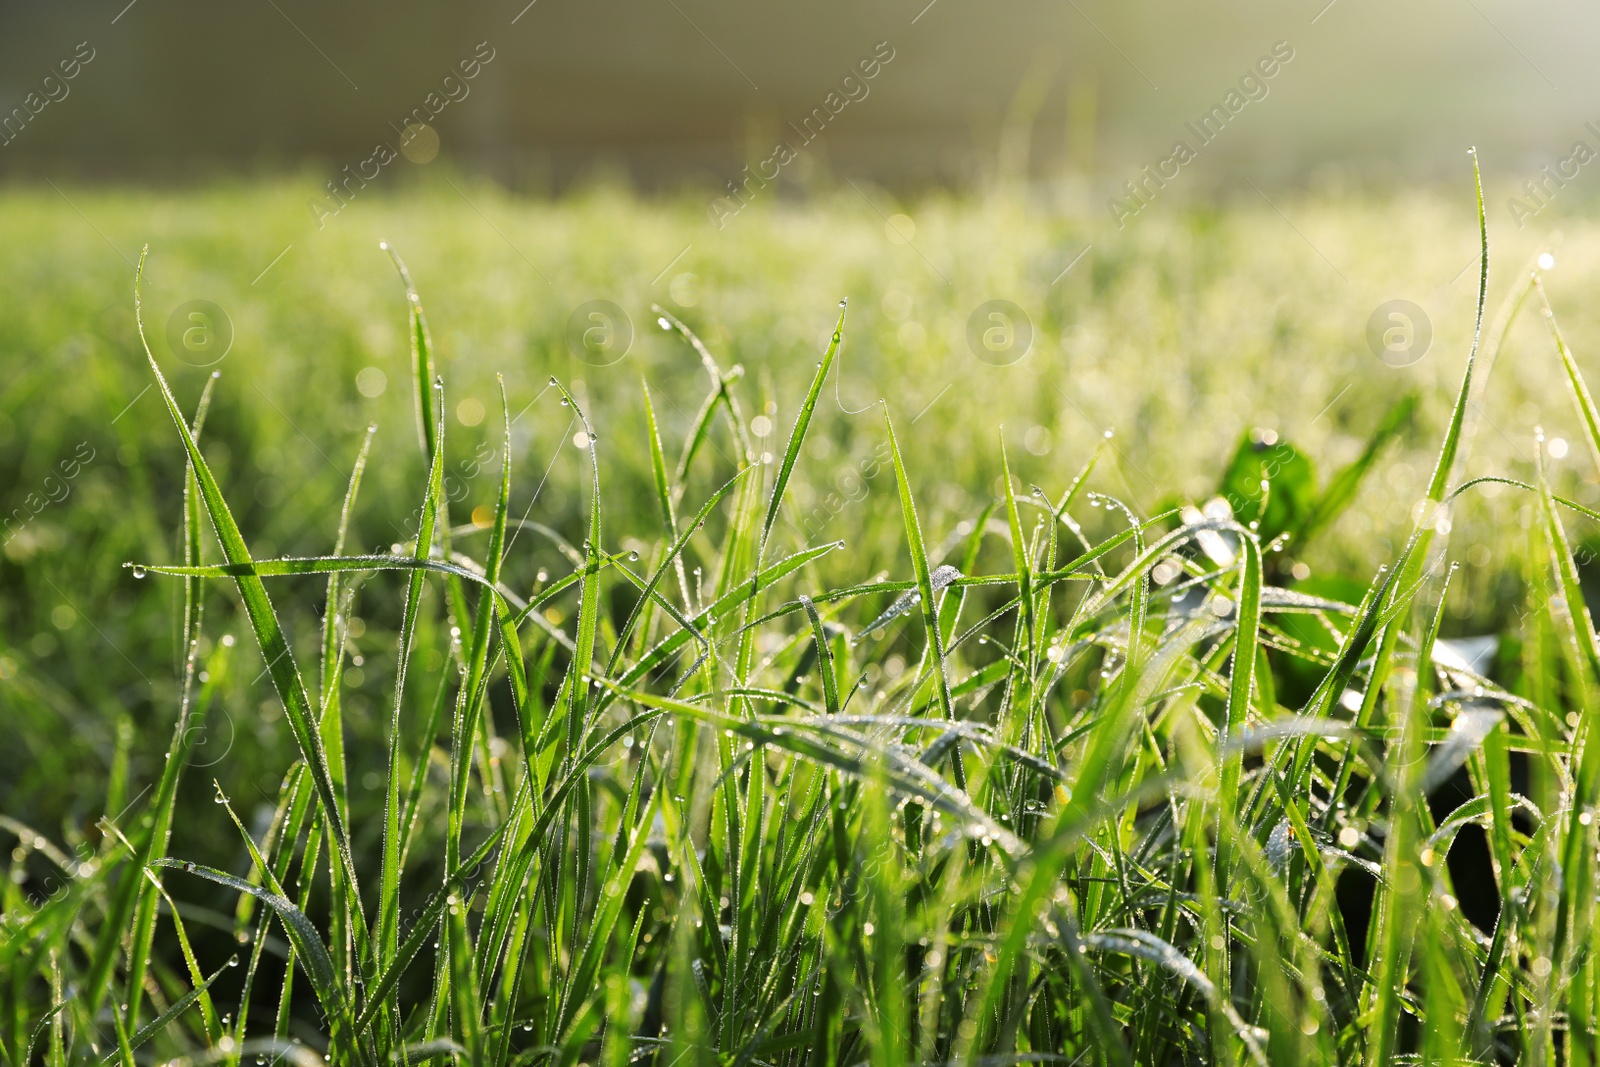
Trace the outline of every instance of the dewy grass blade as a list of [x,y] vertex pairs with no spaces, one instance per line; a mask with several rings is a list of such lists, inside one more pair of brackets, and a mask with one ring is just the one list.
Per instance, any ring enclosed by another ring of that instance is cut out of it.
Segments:
[[[308,767],[339,852],[339,858],[352,900],[359,900],[357,872],[323,744],[307,690],[261,579],[253,575],[238,575],[235,582],[290,725]],[[230,564],[248,566],[253,559],[221,491],[196,443],[145,337],[142,316],[142,274],[148,248],[141,255],[135,290],[136,325],[149,365],[193,467],[214,530]],[[365,932],[360,907],[348,909],[359,924],[355,929],[357,944],[365,948]]]
[[1146,931],[1134,929],[1114,929],[1082,936],[1082,943],[1092,950],[1116,952],[1147,960],[1174,974],[1199,991],[1227,1020],[1250,1052],[1251,1059],[1262,1067],[1266,1067],[1267,1060],[1252,1027],[1247,1024],[1230,1002],[1204,974],[1178,949]]
[[412,358],[412,389],[420,444],[424,457],[431,457],[438,448],[438,437],[443,427],[442,420],[434,417],[433,390],[435,374],[433,367],[431,338],[419,294],[403,261],[397,251],[385,240],[379,247],[389,255],[406,290],[408,313],[408,329]]
[[358,1062],[368,1062],[369,1058],[363,1055],[358,1033],[351,1026],[351,1005],[335,970],[333,961],[314,926],[302,911],[279,892],[262,887],[219,870],[185,861],[165,859],[154,866],[177,868],[238,892],[248,894],[267,906],[278,916],[332,1026],[334,1039],[345,1052],[357,1057]]
[[[1023,535],[1014,490],[1013,480],[1002,434],[1000,444],[1008,528],[1012,545],[1013,562],[1017,576],[1018,594],[1025,628],[1024,645],[1031,655],[1037,648],[1038,625],[1036,620],[1031,571],[1032,567]],[[1030,683],[1036,666],[1031,660],[1028,664],[1027,676]]]
[[[322,649],[322,668],[320,674],[321,731],[335,785],[340,797],[342,815],[348,820],[349,814],[339,682],[343,666],[344,633],[339,624],[344,621],[340,597],[343,584],[338,573],[330,574],[325,598]],[[335,556],[343,554],[351,515],[369,453],[376,425],[369,425],[353,466],[340,516],[333,552]]]
[[1583,424],[1592,457],[1600,467],[1600,415],[1575,359],[1563,336],[1541,281],[1533,274],[1533,284],[1540,298],[1543,313],[1564,368],[1576,410]]
[[763,561],[767,545],[775,524],[824,383],[835,361],[842,339],[842,332],[846,314],[846,301],[840,300],[840,314],[823,359],[819,364],[790,434],[781,463],[772,487],[757,546],[755,565],[758,569]]
[[[129,1052],[140,1047],[195,1004],[225,972],[237,964],[236,957],[212,974],[202,983],[193,987],[174,1001],[163,1012],[127,1040],[126,1047]],[[101,1062],[110,1064],[115,1058],[114,1054],[104,1058]]]
[[[389,748],[386,775],[383,840],[374,974],[380,973],[392,964],[398,954],[400,882],[404,859],[401,795],[401,718],[407,674],[410,665],[426,570],[413,569],[408,582],[397,649],[395,678],[389,729]],[[435,542],[435,530],[443,488],[443,441],[437,439],[432,454],[413,556],[417,562],[427,561]],[[399,1010],[397,1002],[389,1007]]]
[[[143,822],[144,836],[135,861],[139,869],[166,855],[176,803],[179,780],[191,752],[197,726],[202,727],[217,682],[208,682],[198,701],[191,705],[203,612],[203,579],[196,577],[184,582],[184,653],[183,682],[178,716],[155,798]],[[125,1026],[136,1028],[144,993],[142,977],[148,964],[158,904],[155,888],[136,878],[131,885],[120,886],[107,929],[120,927],[119,916],[125,914],[127,893],[139,895],[127,962],[129,979],[125,995]],[[194,566],[201,562],[201,504],[193,464],[186,464],[184,491],[184,561]],[[198,442],[218,376],[215,372],[208,379],[194,419],[193,434]],[[106,966],[114,951],[114,944],[97,944],[97,966]],[[217,666],[227,663],[225,654]]]
[[829,715],[837,715],[840,711],[839,693],[833,654],[821,619],[812,600],[808,596],[800,595],[799,600],[810,622],[817,651],[818,669],[822,679],[826,710]]
[[[1302,708],[1301,715],[1315,718],[1324,716],[1349,684],[1373,636],[1379,631],[1382,616],[1394,617],[1404,610],[1422,582],[1422,573],[1437,525],[1452,497],[1447,491],[1462,439],[1463,427],[1474,385],[1474,371],[1482,330],[1488,278],[1489,248],[1480,169],[1475,148],[1472,153],[1480,237],[1480,270],[1473,337],[1465,369],[1446,432],[1430,478],[1427,500],[1432,506],[1424,507],[1406,544],[1393,566],[1382,571],[1374,583],[1377,589],[1346,636],[1337,659]],[[1392,631],[1385,631],[1378,662],[1385,662],[1394,639]],[[1302,773],[1310,767],[1304,746],[1300,746],[1298,766]],[[1369,686],[1369,700],[1376,700],[1376,687]],[[1285,746],[1280,751],[1286,759],[1291,746]],[[1257,798],[1265,795],[1258,786]]]
[[[756,467],[745,467],[713,493],[684,531],[676,537],[642,589],[639,598],[618,634],[606,671],[608,676],[613,674],[623,659],[628,640],[640,618],[644,607],[652,599],[669,564],[681,568],[681,555],[694,533],[733,487]],[[704,641],[703,635],[693,627],[692,622],[677,615],[670,605],[662,604],[685,628]]]
[[[468,783],[488,675],[491,640],[496,613],[494,596],[486,592],[480,594],[467,660],[467,671],[462,690],[463,696],[458,706],[458,717],[453,727],[452,767],[446,865],[453,868],[459,861],[461,833],[464,825]],[[485,588],[491,591],[498,584],[505,545],[506,522],[509,505],[511,455],[510,416],[501,382],[503,425],[501,477],[493,518],[484,578]]]
[[[892,423],[886,405],[884,415],[884,423],[889,442],[908,547],[921,600],[921,610],[929,652],[930,668],[933,672],[941,711],[944,719],[954,719],[954,715],[944,657],[930,570],[921,530],[899,446],[895,438]],[[955,751],[952,758],[957,787],[964,789],[966,784],[960,753]]]
[[653,304],[652,309],[663,327],[677,332],[696,352],[711,381],[711,389],[687,438],[676,469],[677,492],[681,493],[694,458],[709,437],[711,423],[719,407],[725,410],[732,434],[745,464],[753,461],[748,429],[741,415],[737,401],[729,386],[738,376],[733,372],[724,374],[702,341],[689,327],[659,304]]
[[591,475],[588,533],[585,543],[585,560],[578,613],[578,634],[571,664],[571,676],[568,692],[569,704],[567,718],[566,746],[569,758],[574,755],[588,714],[598,618],[600,554],[602,530],[599,473],[594,431],[583,411],[565,387],[553,376],[549,381],[561,392],[564,404],[571,406],[584,427]]
[[1423,883],[1433,875],[1419,858],[1417,847],[1428,814],[1421,786],[1424,767],[1422,732],[1428,707],[1430,654],[1443,617],[1449,582],[1447,577],[1433,621],[1418,648],[1418,665],[1411,692],[1400,693],[1400,736],[1389,752],[1390,824],[1385,845],[1383,874],[1374,903],[1374,927],[1368,939],[1380,947],[1373,966],[1370,1011],[1366,1019],[1368,1064],[1372,1067],[1388,1067],[1398,1052],[1398,1023],[1414,945],[1416,913],[1421,910]]
[[[460,840],[466,817],[467,791],[474,750],[480,733],[478,726],[485,698],[491,642],[497,611],[497,598],[490,591],[481,592],[454,728],[446,848],[446,869],[454,869],[460,862]],[[463,906],[452,902],[446,919],[452,974],[452,1011],[459,1022],[461,1039],[473,1062],[482,1062],[484,1057],[479,981],[481,977],[472,954]],[[510,488],[511,448],[510,412],[501,380],[503,424],[500,486],[493,518],[485,575],[486,589],[491,591],[498,582],[504,550]],[[520,664],[520,651],[507,646],[509,671],[512,657]]]
[[384,970],[367,986],[363,1008],[354,1025],[357,1035],[363,1034],[370,1026],[397,985],[403,972],[421,951],[428,938],[436,936],[438,925],[453,891],[461,886],[467,874],[485,861],[500,843],[510,823],[503,823],[465,860],[460,868],[449,874],[418,912],[410,934],[403,940],[396,956]]
[[[1234,607],[1235,635],[1228,694],[1221,734],[1224,738],[1240,730],[1249,719],[1260,638],[1262,569],[1260,545],[1248,532],[1240,533],[1240,573],[1237,599]],[[1242,750],[1218,752],[1220,763],[1218,803],[1221,816],[1216,854],[1216,878],[1219,893],[1226,897],[1231,876],[1232,854],[1230,825],[1240,814],[1239,793],[1243,762]]]
[[[435,558],[421,559],[411,556],[372,554],[252,560],[236,563],[205,565],[195,567],[140,564],[141,568],[150,574],[207,578],[274,577],[382,570],[429,571],[490,588],[482,571],[455,561],[446,561]],[[505,586],[493,587],[493,593],[521,610],[527,603]]]
[[1542,516],[1549,545],[1553,551],[1560,607],[1551,614],[1557,632],[1572,654],[1568,658],[1580,721],[1573,733],[1569,767],[1573,778],[1565,838],[1560,851],[1560,896],[1554,923],[1551,959],[1556,974],[1570,981],[1566,1000],[1579,1032],[1572,1037],[1585,1061],[1593,1057],[1593,1042],[1585,1035],[1594,1013],[1587,984],[1591,981],[1581,955],[1587,948],[1594,915],[1593,872],[1595,868],[1593,819],[1600,802],[1600,745],[1595,742],[1595,726],[1600,710],[1600,651],[1575,562],[1557,514],[1544,467],[1544,441],[1540,435],[1537,457]]
[[[647,423],[651,468],[662,522],[668,537],[676,539],[678,535],[678,525],[675,507],[675,494],[671,486],[655,412],[648,385],[641,382]],[[685,568],[680,557],[674,561],[674,569],[678,578],[680,594],[686,611],[693,611],[695,606],[691,598]]]

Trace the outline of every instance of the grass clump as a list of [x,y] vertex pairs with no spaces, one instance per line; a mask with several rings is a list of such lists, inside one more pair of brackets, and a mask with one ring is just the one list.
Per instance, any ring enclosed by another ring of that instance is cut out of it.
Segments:
[[[1146,513],[1090,488],[1098,452],[1063,483],[1022,492],[1002,446],[998,497],[946,535],[929,529],[886,403],[882,427],[902,552],[891,572],[843,586],[818,583],[819,565],[849,555],[846,542],[806,543],[782,520],[847,322],[844,308],[780,449],[763,455],[748,431],[738,378],[672,313],[656,313],[699,356],[710,385],[673,462],[646,389],[639,426],[596,425],[573,392],[551,379],[589,465],[582,519],[571,539],[535,518],[542,480],[519,513],[511,409],[503,400],[494,499],[463,516],[446,489],[446,411],[426,315],[403,265],[419,439],[427,471],[408,539],[385,554],[344,551],[367,465],[400,459],[364,438],[326,555],[256,559],[205,454],[209,383],[191,414],[145,348],[184,455],[181,561],[132,568],[181,581],[181,678],[163,771],[144,795],[126,796],[127,740],[91,837],[76,857],[17,819],[0,957],[0,1052],[8,1061],[581,1064],[1238,1063],[1585,1062],[1595,1059],[1595,821],[1600,751],[1589,736],[1600,661],[1566,524],[1598,516],[1535,480],[1459,476],[1480,363],[1489,256],[1479,192],[1481,263],[1473,345],[1410,539],[1348,600],[1283,585],[1283,545],[1312,538],[1349,504],[1410,407],[1383,421],[1361,457],[1317,491],[1303,462],[1231,467],[1256,492]],[[1526,496],[1527,605],[1514,653],[1489,666],[1441,637],[1452,503],[1488,483]],[[221,693],[260,670],[297,752],[274,793],[197,774],[196,742]],[[630,450],[648,456],[651,528],[623,530],[602,505],[603,458]],[[1600,417],[1546,306],[1569,391],[1599,457]],[[203,813],[234,825],[237,847],[197,856],[185,832]],[[273,594],[314,576],[326,586],[321,614],[278,614]],[[386,679],[381,707],[349,700],[353,670]],[[1489,330],[1497,338],[1538,285],[1531,277]],[[59,892],[31,892],[37,865],[57,867]],[[554,546],[565,573],[534,563],[533,544]],[[383,626],[386,648],[355,641]],[[1083,521],[1100,507],[1116,527]]]

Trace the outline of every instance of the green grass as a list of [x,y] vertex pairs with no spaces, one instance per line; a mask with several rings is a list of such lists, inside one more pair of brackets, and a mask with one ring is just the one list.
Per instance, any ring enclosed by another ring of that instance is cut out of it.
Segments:
[[[0,687],[8,733],[0,830],[14,839],[0,938],[0,1053],[9,1062],[222,1062],[682,1064],[1594,1062],[1597,1002],[1594,907],[1600,650],[1584,603],[1600,421],[1583,379],[1585,312],[1559,334],[1542,285],[1519,267],[1490,285],[1487,230],[1460,293],[1447,280],[1471,252],[1437,251],[1434,350],[1400,373],[1359,348],[1387,246],[1363,227],[1471,235],[1471,215],[1433,202],[1304,201],[1302,227],[1363,280],[1347,286],[1271,212],[1143,220],[1122,238],[1094,233],[1069,209],[1030,214],[1014,198],[917,203],[917,246],[893,245],[859,202],[747,213],[721,244],[697,227],[693,204],[599,192],[555,205],[518,205],[473,187],[499,224],[467,238],[476,210],[410,193],[297,243],[288,191],[203,193],[208,230],[165,199],[72,192],[90,222],[25,191],[0,200],[20,235],[0,270],[17,295],[0,316],[9,349],[53,354],[15,367],[0,397],[20,488],[54,475],[68,488],[6,544]],[[982,365],[963,348],[966,313],[998,294],[1032,309],[1038,349],[1011,368]],[[163,347],[169,309],[198,295],[232,309],[236,348],[215,369],[185,366]],[[639,336],[623,362],[594,368],[563,350],[566,313],[596,295],[628,307]],[[163,231],[125,302],[133,272],[108,248],[140,225]],[[702,243],[696,281],[650,281],[683,245]],[[397,283],[366,228],[384,226],[411,262]],[[1588,278],[1592,232],[1567,235],[1562,270]],[[287,242],[305,257],[249,280]],[[1460,638],[1489,629],[1498,641],[1482,659]],[[375,397],[353,384],[371,366],[387,381]],[[1088,240],[1095,257],[1050,281]],[[84,439],[95,458],[60,467]]]

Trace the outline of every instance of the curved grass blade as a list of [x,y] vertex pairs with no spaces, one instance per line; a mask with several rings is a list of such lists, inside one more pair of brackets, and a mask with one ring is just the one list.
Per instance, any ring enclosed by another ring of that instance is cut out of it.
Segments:
[[1002,431],[1000,443],[1008,529],[1012,546],[1013,563],[1016,572],[1018,593],[1024,630],[1021,636],[1028,658],[1025,664],[1024,676],[1030,687],[1036,668],[1036,653],[1038,646],[1038,624],[1032,579],[1032,565],[1022,530],[1004,438]]
[[[128,1052],[138,1048],[187,1010],[208,991],[218,978],[238,962],[236,957],[173,1002],[168,1008],[130,1037],[125,1047]],[[103,1058],[102,1063],[112,1063],[118,1055],[114,1053]]]
[[[1262,567],[1260,546],[1254,537],[1245,532],[1239,538],[1241,567],[1237,603],[1235,607],[1236,627],[1228,696],[1221,733],[1222,739],[1242,730],[1249,717],[1256,670],[1260,636]],[[1220,773],[1218,803],[1221,816],[1216,854],[1216,880],[1219,896],[1227,896],[1232,864],[1232,843],[1226,827],[1237,819],[1243,754],[1240,749],[1220,751]]]
[[[234,579],[299,748],[310,770],[320,804],[324,807],[351,895],[359,899],[357,872],[322,740],[303,681],[263,583],[258,576],[240,574]],[[141,254],[135,289],[136,326],[151,370],[190,459],[215,533],[230,564],[248,566],[252,560],[241,532],[181,412],[145,336],[142,318],[142,273],[148,247]],[[364,930],[357,928],[357,943],[364,945]]]
[[315,927],[303,912],[279,892],[252,883],[216,869],[191,862],[165,858],[152,866],[179,869],[230,889],[250,895],[273,911],[278,917],[332,1027],[332,1036],[338,1045],[365,1061],[351,1018],[351,1005],[335,970],[333,960]]
[[[944,659],[943,643],[928,560],[909,483],[888,410],[885,405],[884,422],[889,441],[909,551],[912,559],[929,651],[929,668],[933,673],[941,711],[945,719],[954,719],[954,713]],[[953,751],[952,762],[958,788],[965,789],[965,774],[959,751]]]
[[833,655],[822,621],[812,600],[804,594],[798,598],[811,624],[817,651],[818,667],[822,680],[826,710],[828,715],[837,715],[840,711],[840,702]]
[[1600,414],[1573,355],[1563,336],[1541,281],[1535,273],[1532,282],[1543,306],[1544,317],[1562,361],[1576,410],[1583,424],[1591,455],[1600,467]]
[[443,429],[442,419],[435,420],[431,399],[435,375],[433,367],[431,338],[419,294],[403,261],[397,252],[386,240],[379,247],[389,255],[406,290],[408,311],[408,335],[411,349],[413,377],[413,396],[420,443],[424,457],[432,457],[439,447],[438,439]]
[[600,485],[594,432],[586,416],[574,398],[555,377],[549,380],[562,394],[564,401],[572,407],[587,435],[591,477],[588,534],[585,544],[585,560],[578,613],[578,633],[571,663],[572,681],[567,687],[569,700],[566,739],[569,758],[575,754],[583,725],[587,720],[591,687],[586,680],[592,673],[598,617],[601,523]]
[[1248,1025],[1231,1003],[1193,962],[1174,946],[1146,931],[1135,929],[1112,929],[1080,935],[1082,942],[1091,949],[1121,953],[1155,963],[1197,989],[1215,1009],[1226,1018],[1248,1050],[1253,1061],[1262,1067],[1266,1067],[1267,1060],[1252,1027]]
[[[404,856],[400,776],[401,714],[426,571],[420,568],[410,571],[397,647],[393,701],[390,716],[376,946],[373,973],[382,973],[396,959],[399,949],[399,895]],[[428,561],[435,539],[434,535],[443,491],[443,447],[435,447],[431,453],[429,473],[413,555],[414,561]],[[389,1005],[397,1011],[398,1004]]]
[[[606,672],[608,676],[614,674],[625,652],[628,638],[639,621],[643,607],[650,602],[669,565],[681,568],[681,554],[692,536],[723,498],[739,481],[756,468],[747,465],[716,490],[681,534],[677,535],[645,585],[638,600],[618,634],[612,655],[607,663]],[[680,624],[699,635],[690,621],[673,613]]]
[[790,434],[780,466],[773,484],[756,549],[755,566],[759,569],[788,486],[824,383],[832,367],[842,340],[842,331],[846,314],[846,301],[841,299],[839,317],[823,359],[818,367]]
[[[203,579],[192,578],[184,583],[184,646],[183,679],[178,715],[155,798],[143,821],[144,834],[135,853],[135,869],[144,869],[152,859],[166,855],[182,771],[189,759],[198,728],[203,725],[213,695],[228,659],[226,645],[208,666],[212,680],[204,684],[197,700],[193,691],[203,613]],[[130,891],[139,894],[128,953],[124,1027],[134,1028],[140,1015],[144,993],[142,977],[149,961],[158,904],[154,887],[141,879],[132,879],[134,884],[121,886],[104,930],[119,932],[127,904],[121,898]],[[192,463],[186,464],[184,487],[184,561],[189,564],[199,564],[202,554],[200,497]],[[215,371],[208,380],[197,408],[192,433],[199,440],[219,373]],[[114,945],[103,940],[95,949],[103,955],[94,960],[98,969],[113,957]]]
[[[648,432],[648,440],[652,473],[663,524],[669,538],[677,539],[678,525],[675,504],[675,495],[671,487],[656,417],[648,385],[641,382],[643,393]],[[673,562],[685,610],[693,610],[694,605],[691,598],[685,569],[681,558]]]

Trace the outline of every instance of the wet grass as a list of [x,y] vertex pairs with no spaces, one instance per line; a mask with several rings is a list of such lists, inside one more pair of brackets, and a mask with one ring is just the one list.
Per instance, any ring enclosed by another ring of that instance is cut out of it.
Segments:
[[[1043,452],[1001,429],[994,379],[967,370],[949,414],[925,408],[946,351],[902,373],[885,402],[843,410],[858,307],[829,304],[822,356],[742,370],[669,299],[639,329],[696,374],[518,378],[464,411],[414,280],[396,255],[406,363],[382,367],[391,427],[372,430],[312,394],[325,373],[316,362],[247,364],[254,389],[224,393],[240,362],[187,368],[163,353],[142,258],[133,329],[148,391],[115,453],[122,495],[96,500],[90,458],[7,564],[22,612],[47,603],[55,638],[6,652],[3,699],[19,745],[0,829],[14,838],[0,952],[0,1052],[11,1062],[420,1062],[598,1064],[1593,1062],[1597,1000],[1594,906],[1600,652],[1583,597],[1590,476],[1550,471],[1554,440],[1528,435],[1528,464],[1487,447],[1490,403],[1532,388],[1569,422],[1574,462],[1600,462],[1600,418],[1536,272],[1516,272],[1493,305],[1480,192],[1476,298],[1431,358],[1448,388],[1371,389],[1324,476],[1274,428],[1182,424],[1124,446],[1091,421],[1081,449],[1052,421]],[[1212,472],[1194,492],[1181,465],[1164,486],[1130,483],[1204,440]],[[845,451],[863,493],[830,506],[820,442]],[[316,421],[299,422],[256,382],[299,373]],[[283,460],[284,422],[320,456],[313,479]],[[1255,363],[1209,369],[1246,393]],[[65,514],[117,516],[127,528],[71,527]],[[1052,371],[1020,363],[1026,384],[1039,390]],[[52,449],[71,437],[41,408]],[[330,381],[371,357],[345,353]],[[871,374],[894,363],[869,343]],[[1492,620],[1494,641],[1462,639]]]

